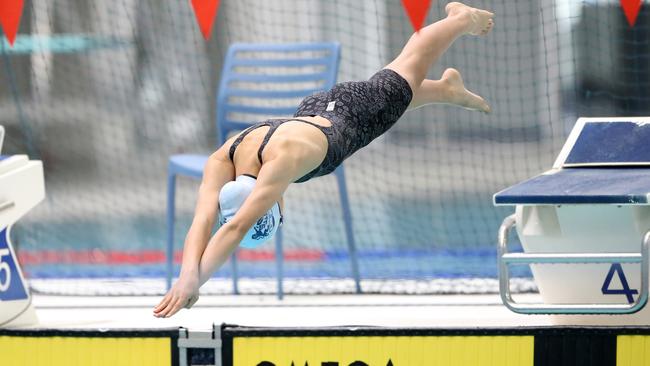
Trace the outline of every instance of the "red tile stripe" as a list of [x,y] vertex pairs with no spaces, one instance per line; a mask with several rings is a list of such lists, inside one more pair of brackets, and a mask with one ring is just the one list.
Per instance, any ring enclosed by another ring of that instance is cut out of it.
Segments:
[[[165,252],[161,250],[119,251],[107,251],[95,249],[93,250],[82,250],[74,251],[70,250],[60,251],[47,250],[37,251],[31,251],[21,250],[18,256],[20,262],[24,265],[65,264],[159,264],[165,262]],[[284,258],[287,261],[322,261],[326,255],[323,251],[310,249],[293,249],[285,251]],[[238,259],[245,261],[262,262],[275,261],[275,252],[270,250],[250,250],[240,249],[237,254]],[[182,251],[176,251],[174,254],[174,261],[180,264],[182,256]]]

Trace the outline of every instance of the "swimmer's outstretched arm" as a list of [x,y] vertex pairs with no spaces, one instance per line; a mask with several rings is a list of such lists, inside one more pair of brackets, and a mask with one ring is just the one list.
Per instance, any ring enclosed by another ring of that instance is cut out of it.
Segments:
[[167,314],[164,310],[170,305],[189,295],[198,295],[199,281],[199,266],[201,258],[207,246],[211,231],[214,226],[218,210],[218,198],[221,188],[228,182],[234,179],[235,169],[223,147],[211,155],[205,165],[203,177],[198,193],[198,197],[193,220],[185,240],[182,259],[182,264],[179,279],[161,301],[154,309],[154,316],[163,317]]
[[[295,180],[297,170],[295,166],[295,160],[284,158],[277,158],[265,161],[259,173],[254,189],[232,220],[220,227],[210,241],[202,254],[198,268],[198,273],[196,293],[187,288],[181,288],[172,295],[168,294],[157,308],[156,317],[170,317],[184,307],[191,307],[198,298],[198,288],[208,280],[212,275],[227,259],[241,241],[246,233],[259,217],[272,208],[273,205],[281,199],[282,195],[291,182]],[[181,282],[182,274],[175,286]]]

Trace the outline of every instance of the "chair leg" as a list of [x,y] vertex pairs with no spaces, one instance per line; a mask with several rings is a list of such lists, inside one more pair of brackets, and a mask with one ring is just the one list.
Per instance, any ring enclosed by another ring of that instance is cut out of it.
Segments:
[[238,266],[236,252],[237,254],[237,249],[235,249],[231,256],[232,277],[233,285],[233,292],[236,296],[240,294],[238,286]]
[[360,283],[360,277],[357,252],[355,240],[352,228],[352,218],[349,203],[343,166],[336,169],[335,174],[337,180],[343,214],[345,230],[351,264],[352,274],[355,282],[356,292],[361,293],[362,291]]
[[283,281],[283,263],[284,259],[283,250],[283,237],[282,228],[277,229],[275,242],[276,246],[275,255],[276,259],[277,281],[277,299],[282,300],[284,296]]
[[175,197],[176,175],[170,172],[168,176],[167,205],[167,215],[166,219],[167,223],[167,237],[166,260],[166,289],[170,290],[173,276],[174,252],[174,236],[175,214]]

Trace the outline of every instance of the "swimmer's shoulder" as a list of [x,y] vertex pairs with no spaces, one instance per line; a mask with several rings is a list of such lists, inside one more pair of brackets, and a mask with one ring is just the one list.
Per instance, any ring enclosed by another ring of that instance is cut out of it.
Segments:
[[237,134],[227,139],[225,143],[209,156],[209,160],[227,161],[230,162],[230,149],[235,139],[237,138],[238,134]]

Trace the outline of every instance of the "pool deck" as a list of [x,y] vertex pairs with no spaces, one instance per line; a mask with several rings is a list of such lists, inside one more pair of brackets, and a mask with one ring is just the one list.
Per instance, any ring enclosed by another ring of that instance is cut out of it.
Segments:
[[[192,309],[184,309],[171,318],[159,319],[152,316],[152,308],[161,297],[155,296],[142,297],[130,296],[94,297],[35,295],[33,301],[39,321],[39,325],[20,328],[43,329],[111,329],[144,328],[148,329],[178,327],[198,330],[211,328],[213,324],[227,323],[247,326],[298,327],[353,326],[474,328],[481,327],[550,326],[554,324],[553,317],[544,315],[522,315],[513,313],[501,304],[498,295],[405,296],[367,295],[319,296],[289,296],[280,301],[273,296],[202,296]],[[520,295],[521,301],[535,301],[536,295]]]

